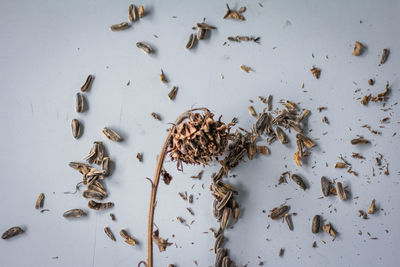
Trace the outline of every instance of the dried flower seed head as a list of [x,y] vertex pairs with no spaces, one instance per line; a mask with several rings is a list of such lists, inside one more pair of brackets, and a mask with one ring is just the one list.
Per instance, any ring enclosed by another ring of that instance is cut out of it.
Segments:
[[190,164],[201,164],[205,165],[211,161],[213,157],[216,157],[222,154],[225,150],[231,135],[229,134],[230,126],[220,121],[220,119],[217,121],[213,120],[214,114],[205,109],[204,114],[196,113],[191,113],[188,119],[180,123],[173,128],[173,130],[169,146],[169,150],[171,158],[178,161],[178,168],[181,169],[183,162]]
[[361,55],[363,51],[364,46],[359,42],[357,40],[355,43],[354,49],[352,53],[352,55],[357,56]]

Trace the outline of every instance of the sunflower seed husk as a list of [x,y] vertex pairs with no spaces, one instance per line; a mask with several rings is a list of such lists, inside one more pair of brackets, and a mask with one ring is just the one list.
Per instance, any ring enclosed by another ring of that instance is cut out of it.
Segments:
[[289,230],[293,231],[294,229],[293,223],[292,221],[291,214],[286,214],[285,216],[285,220],[287,223]]
[[102,131],[103,134],[109,139],[113,141],[118,142],[122,141],[122,139],[120,135],[115,131],[107,127],[104,127]]
[[316,215],[313,217],[312,224],[312,228],[311,226],[312,233],[316,234],[317,233],[319,232],[320,228],[321,219],[320,215]]
[[268,147],[266,146],[256,146],[256,153],[260,153],[265,155],[269,155],[270,153],[270,151]]
[[99,181],[96,181],[92,184],[88,185],[88,190],[92,190],[97,192],[103,195],[103,197],[107,197],[107,193],[105,189]]
[[93,190],[85,190],[82,195],[83,195],[84,198],[92,198],[97,200],[101,200],[104,199],[104,195],[97,191]]
[[168,96],[170,100],[174,100],[177,94],[179,88],[177,86],[173,86],[173,87],[169,93],[168,92]]
[[221,248],[217,249],[215,264],[215,267],[222,267],[222,264],[223,260],[227,254],[227,249],[223,248]]
[[383,48],[382,56],[380,62],[380,64],[384,64],[386,61],[389,55],[389,50],[385,48],[384,50]]
[[190,36],[188,41],[186,45],[186,49],[190,50],[191,49],[194,47],[196,40],[197,39],[195,34],[192,33]]
[[270,217],[272,220],[276,220],[281,218],[287,214],[290,208],[290,207],[286,205],[282,205],[284,206],[273,208],[270,212]]
[[[229,18],[239,20],[245,21],[246,20],[244,16],[239,11],[235,11],[231,10],[229,6],[227,5],[229,4],[226,4],[227,8],[227,11],[223,18],[224,19]],[[241,10],[240,8],[239,10]]]
[[109,227],[105,227],[104,230],[104,231],[109,238],[113,241],[116,241],[116,239],[114,235]]
[[196,26],[200,29],[211,30],[216,29],[216,27],[208,24],[206,23],[197,23]]
[[356,40],[355,44],[352,54],[352,55],[357,56],[361,55],[363,51],[364,46],[359,42],[357,41]]
[[222,234],[218,236],[215,242],[214,247],[214,253],[217,253],[217,250],[223,246],[224,241],[224,237]]
[[80,93],[78,92],[76,95],[75,102],[75,106],[76,112],[80,113],[84,111],[85,109],[84,101],[84,96]]
[[333,227],[329,222],[328,224],[326,224],[322,226],[322,230],[327,233],[333,237],[333,239],[334,241],[337,235],[337,233]]
[[143,5],[140,5],[138,9],[138,12],[139,18],[143,18],[145,15],[145,10]]
[[296,136],[297,139],[301,140],[308,150],[309,149],[310,149],[316,145],[316,144],[312,139],[308,137],[303,134],[299,133],[297,133]]
[[107,176],[110,174],[110,158],[108,157],[104,157],[101,164],[102,170],[104,171],[104,175]]
[[248,108],[250,115],[255,116],[257,116],[257,114],[253,106],[249,106]]
[[287,144],[289,141],[286,134],[285,133],[278,125],[276,128],[276,135],[279,140],[282,144]]
[[228,207],[224,207],[222,214],[222,216],[221,220],[220,225],[223,231],[224,230],[225,230],[229,224],[230,219],[232,210]]
[[152,50],[151,46],[144,42],[137,42],[136,45],[137,47],[147,54],[149,54],[153,52],[153,48]]
[[37,209],[41,209],[43,206],[44,199],[45,197],[44,193],[40,193],[36,201],[35,208]]
[[376,210],[375,201],[375,199],[373,199],[370,205],[368,210],[368,214],[374,214]]
[[366,144],[370,143],[369,140],[364,139],[363,137],[358,137],[360,138],[353,139],[351,140],[351,144],[354,145],[362,144]]
[[20,234],[24,232],[24,231],[21,227],[17,226],[13,226],[15,227],[12,227],[5,231],[2,235],[2,239],[8,239]]
[[92,75],[88,75],[88,76],[84,84],[82,85],[81,90],[83,92],[85,92],[89,90],[91,86],[94,79],[94,76]]
[[320,69],[315,67],[314,65],[310,70],[313,76],[317,79],[319,79],[321,71]]
[[81,135],[81,126],[80,122],[76,119],[73,119],[71,122],[72,134],[75,139],[78,139]]
[[112,31],[119,31],[124,30],[130,27],[131,26],[127,23],[129,22],[122,22],[118,24],[116,24],[111,26],[110,29]]
[[161,68],[160,78],[161,82],[166,83],[167,83],[167,82],[166,78],[162,69]]
[[151,113],[151,114],[154,119],[162,121],[161,120],[161,116],[158,114],[154,112]]
[[133,22],[137,20],[136,10],[136,6],[132,4],[129,6],[128,17],[130,22]]
[[102,203],[94,201],[95,200],[90,200],[88,203],[88,207],[91,209],[97,210],[101,210],[110,208],[114,206],[114,203],[112,202],[106,202]]
[[336,192],[338,196],[339,199],[343,201],[346,200],[347,196],[346,198],[346,193],[341,182],[337,182],[336,185]]
[[77,218],[88,215],[81,209],[72,209],[70,210],[69,210],[63,213],[63,217],[68,218]]
[[305,190],[307,187],[303,179],[303,177],[302,179],[299,175],[293,174],[292,173],[291,179],[297,184],[298,184],[301,189]]
[[197,34],[197,39],[199,40],[203,40],[206,34],[207,30],[203,28],[199,28]]
[[331,191],[331,183],[326,177],[322,176],[321,179],[321,186],[322,192],[325,197],[330,195]]
[[232,196],[232,191],[228,191],[224,197],[218,204],[216,207],[217,210],[221,210],[225,207]]
[[120,232],[121,238],[122,236],[125,240],[125,242],[133,246],[135,246],[137,242],[136,241],[132,236],[128,234],[126,230],[122,229]]

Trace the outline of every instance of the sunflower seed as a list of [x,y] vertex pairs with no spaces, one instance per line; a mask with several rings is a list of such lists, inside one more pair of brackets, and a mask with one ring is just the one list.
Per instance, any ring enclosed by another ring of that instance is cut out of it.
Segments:
[[129,22],[121,22],[123,23],[116,24],[111,26],[110,29],[112,31],[119,31],[124,30],[130,27],[131,26],[127,23]]
[[294,228],[291,216],[290,214],[286,214],[285,217],[285,219],[290,230],[293,231],[294,229]]
[[225,230],[229,224],[231,213],[232,212],[231,208],[228,207],[224,207],[222,214],[221,222],[220,225],[223,231],[224,230]]
[[292,173],[291,179],[297,184],[298,184],[301,189],[305,190],[307,187],[303,179],[303,177],[302,179],[299,175],[293,174]]
[[89,90],[94,79],[94,76],[92,75],[88,75],[88,76],[84,84],[82,85],[81,90],[83,92],[85,92]]
[[149,54],[153,52],[153,48],[152,50],[151,46],[144,42],[137,42],[136,45],[137,47],[147,54]]
[[282,144],[285,144],[289,142],[287,136],[282,129],[278,126],[276,128],[276,135],[279,140]]
[[80,122],[76,119],[73,119],[71,122],[72,134],[75,139],[78,139],[81,135],[81,126]]
[[76,112],[80,113],[84,111],[85,109],[84,101],[84,96],[80,93],[78,92],[76,95],[75,102],[75,106]]
[[15,227],[12,227],[5,231],[2,235],[2,239],[8,239],[20,234],[24,232],[24,231],[21,227],[17,226],[13,226]]
[[121,238],[122,236],[125,240],[125,242],[133,246],[135,246],[137,242],[136,241],[132,236],[128,234],[126,230],[122,229],[120,232]]
[[107,127],[104,127],[102,131],[103,134],[109,139],[116,142],[122,141],[122,139],[120,135],[115,131]]
[[43,206],[44,199],[45,197],[43,193],[40,193],[36,201],[35,208],[37,209],[41,209]]
[[130,22],[133,22],[137,20],[136,10],[136,6],[132,4],[129,6],[128,17]]
[[186,49],[190,50],[191,49],[194,47],[196,40],[196,35],[192,33],[190,36],[188,41],[186,45]]
[[225,207],[232,196],[232,191],[228,191],[227,193],[221,201],[220,201],[216,207],[217,210],[221,210]]
[[83,195],[84,198],[92,198],[98,200],[102,200],[104,197],[104,195],[97,191],[93,190],[85,190],[82,195]]
[[346,193],[341,182],[337,182],[336,185],[336,191],[339,199],[343,201],[346,200]]
[[316,234],[317,233],[319,232],[320,228],[321,219],[319,215],[315,215],[312,221],[312,228],[311,226],[312,233]]
[[114,235],[109,227],[105,227],[104,230],[104,231],[109,238],[113,241],[116,241],[116,239]]
[[286,205],[282,205],[284,206],[273,208],[270,212],[270,217],[272,220],[276,220],[281,218],[287,214],[290,208],[290,207]]
[[144,5],[140,5],[138,9],[138,14],[140,19],[141,18],[145,16],[145,10],[143,6]]
[[324,196],[329,196],[331,191],[331,183],[326,177],[322,176],[321,179],[321,186],[322,192]]
[[93,200],[90,200],[88,203],[88,207],[91,209],[97,210],[101,210],[110,208],[114,206],[114,203],[112,202],[107,202],[103,203],[97,202]]
[[224,237],[222,234],[218,236],[215,242],[214,247],[214,253],[217,253],[217,250],[223,246],[224,241]]
[[197,39],[199,40],[203,40],[206,34],[207,30],[203,28],[199,28],[197,34]]
[[81,209],[72,209],[70,210],[69,210],[63,213],[63,217],[68,218],[77,218],[88,215]]

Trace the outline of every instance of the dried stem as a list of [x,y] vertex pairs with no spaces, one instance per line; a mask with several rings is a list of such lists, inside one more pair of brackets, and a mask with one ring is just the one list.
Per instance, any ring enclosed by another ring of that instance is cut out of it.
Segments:
[[151,194],[149,212],[147,237],[148,235],[147,244],[147,262],[146,267],[153,267],[153,236],[152,238],[154,219],[154,215],[156,199],[157,189],[159,184],[161,171],[163,166],[164,159],[167,154],[167,150],[172,133],[176,126],[189,117],[192,112],[197,110],[208,111],[208,109],[204,108],[195,108],[197,109],[192,109],[185,112],[178,117],[168,133],[168,135],[165,141],[160,154],[158,160],[154,177]]

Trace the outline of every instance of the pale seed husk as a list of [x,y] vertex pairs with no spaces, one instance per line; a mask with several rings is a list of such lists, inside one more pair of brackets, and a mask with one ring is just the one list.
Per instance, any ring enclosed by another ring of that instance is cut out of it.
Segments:
[[110,128],[106,127],[104,127],[102,131],[103,134],[109,139],[113,141],[118,142],[122,141],[122,137],[115,131]]
[[346,200],[347,196],[346,198],[346,193],[341,182],[337,182],[336,185],[336,192],[339,199],[343,201]]
[[139,18],[143,18],[145,15],[145,10],[143,5],[140,5],[138,9],[138,12]]
[[63,213],[63,217],[68,218],[77,218],[88,215],[81,209],[72,209],[70,210],[69,210]]
[[376,210],[375,201],[375,199],[373,199],[370,205],[368,210],[368,214],[374,214]]
[[168,92],[168,96],[170,100],[174,100],[177,94],[179,88],[177,86],[173,86],[173,87],[169,93]]
[[128,13],[128,17],[130,22],[133,22],[137,20],[136,10],[136,6],[132,4],[129,7]]
[[144,42],[137,42],[136,45],[137,47],[147,54],[151,54],[153,51],[153,50],[150,45]]
[[82,194],[84,198],[90,198],[98,200],[102,200],[104,199],[104,195],[103,194],[99,192],[94,190],[88,190],[90,189],[86,190]]

